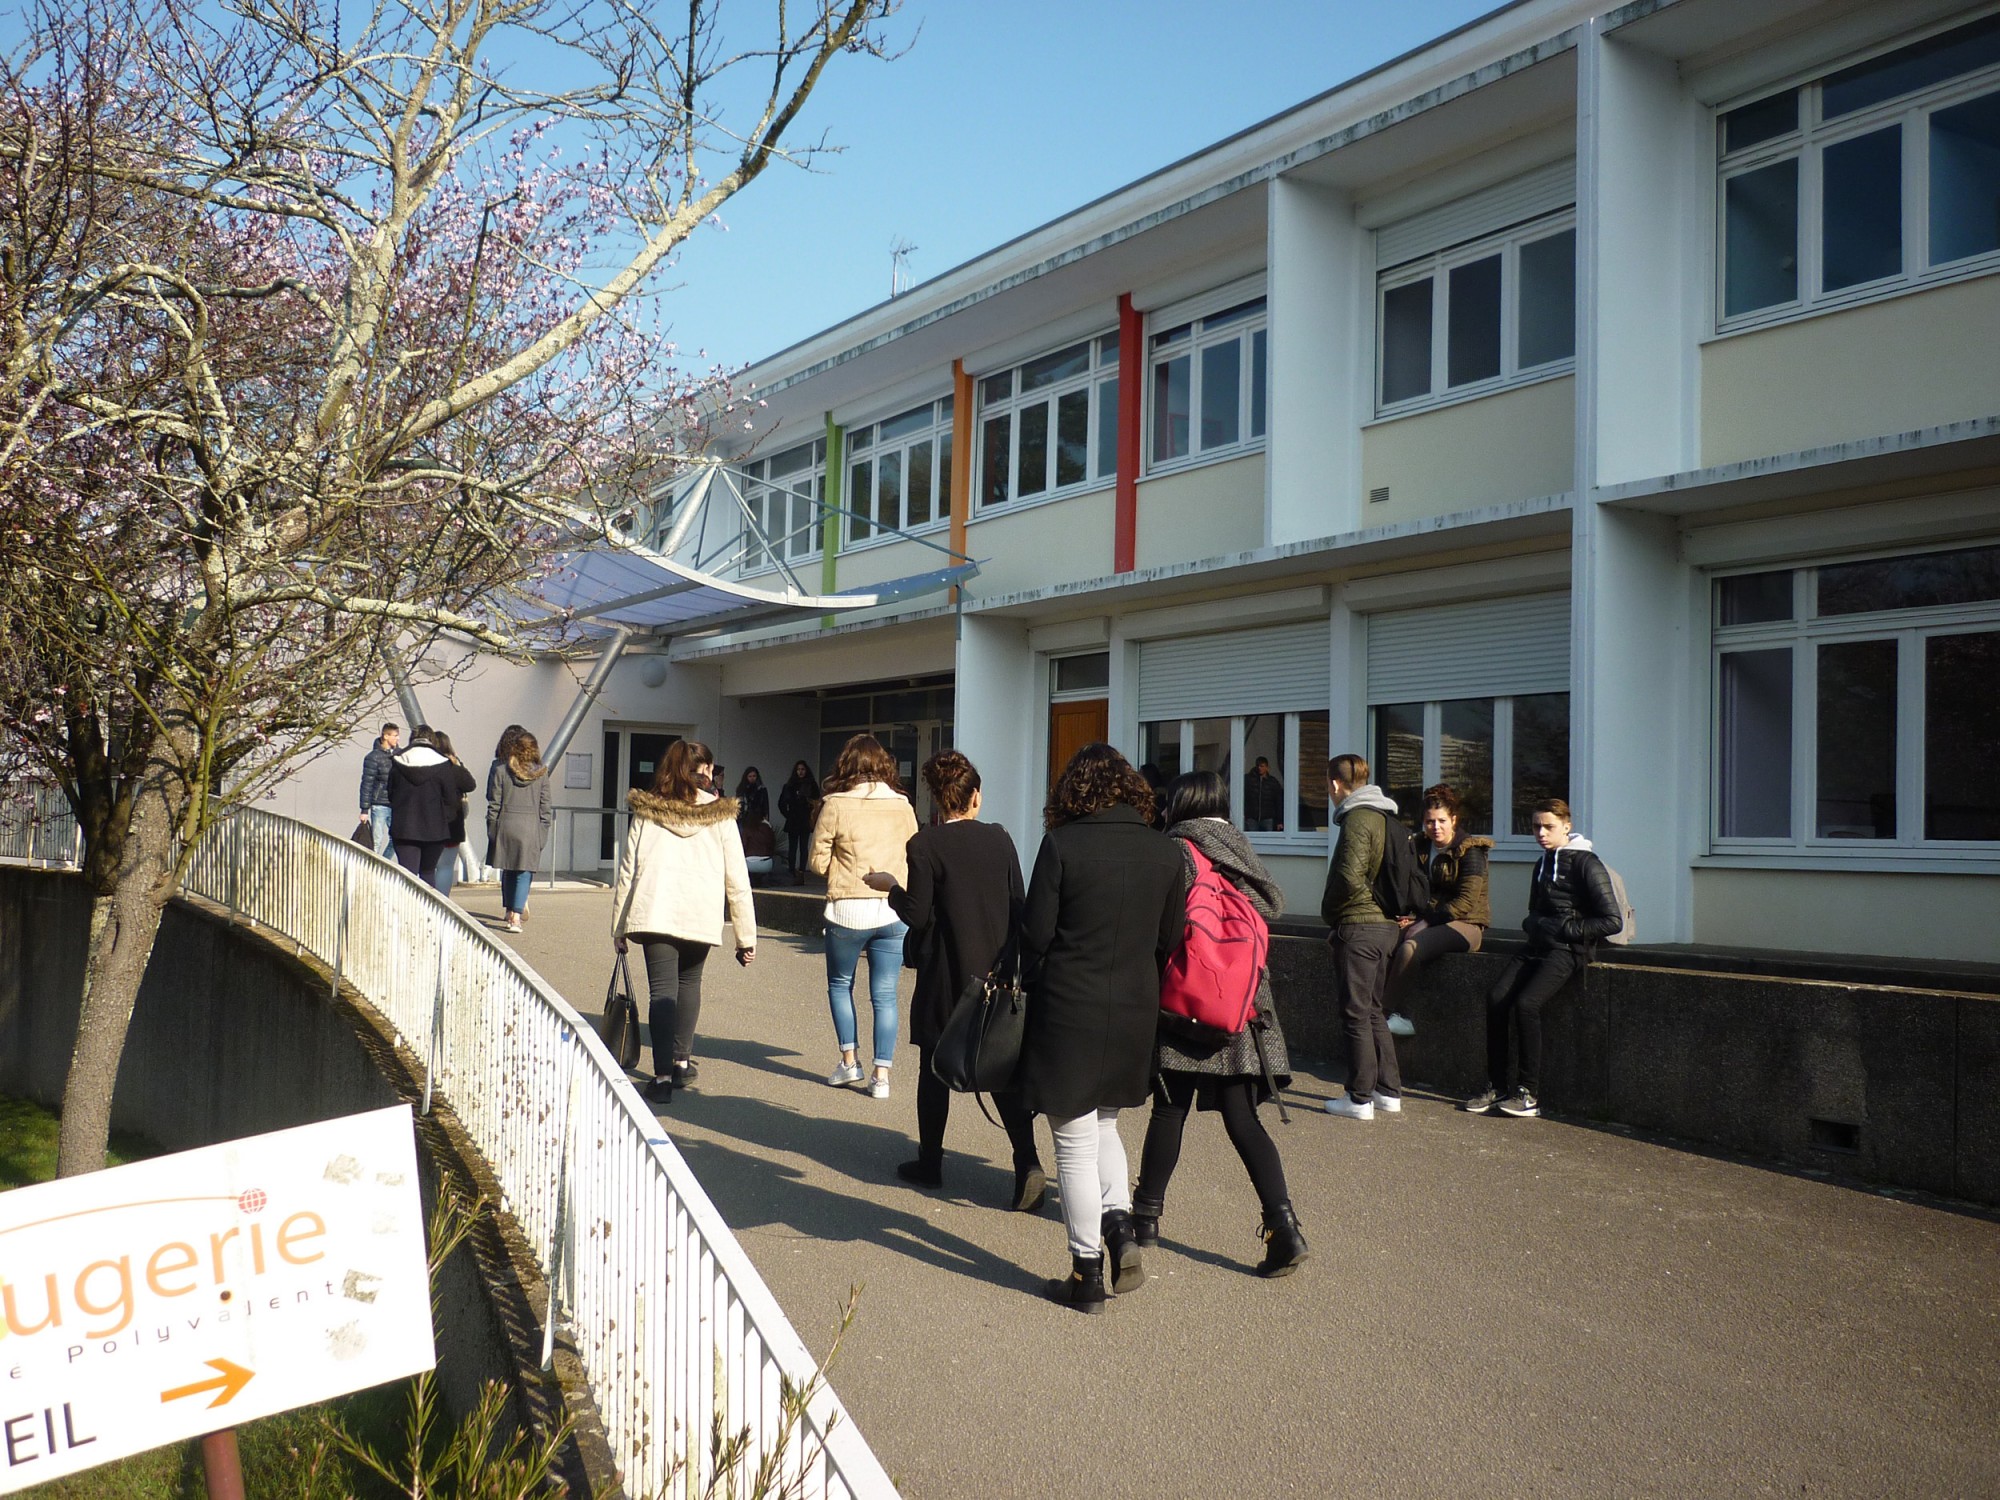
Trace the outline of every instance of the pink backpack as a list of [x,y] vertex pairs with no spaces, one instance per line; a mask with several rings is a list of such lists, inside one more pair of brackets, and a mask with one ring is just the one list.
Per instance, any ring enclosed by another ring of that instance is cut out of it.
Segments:
[[1160,993],[1163,1027],[1199,1040],[1218,1041],[1242,1034],[1250,1026],[1268,957],[1269,935],[1266,923],[1243,894],[1218,873],[1200,849],[1187,845],[1196,872],[1186,902],[1186,926],[1182,944],[1169,960],[1162,975]]

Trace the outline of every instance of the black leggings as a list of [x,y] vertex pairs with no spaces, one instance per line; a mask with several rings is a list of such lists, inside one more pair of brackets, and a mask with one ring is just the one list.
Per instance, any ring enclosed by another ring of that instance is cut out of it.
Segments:
[[[919,1134],[919,1159],[933,1165],[942,1161],[943,1139],[949,1113],[952,1090],[931,1072],[931,1050],[920,1048],[916,1103]],[[1039,1159],[1033,1128],[1033,1114],[1025,1106],[1018,1091],[1010,1090],[992,1094],[997,1113],[1009,1139],[1016,1168],[1038,1165]]]
[[786,829],[789,862],[795,879],[803,874],[811,831],[810,825],[788,822]]
[[450,846],[444,841],[416,841],[397,838],[393,840],[397,861],[406,869],[417,875],[427,884],[435,884],[435,873],[443,853]]
[[1178,1162],[1185,1124],[1198,1095],[1207,1092],[1206,1104],[1221,1114],[1229,1139],[1243,1163],[1266,1212],[1290,1201],[1279,1151],[1258,1117],[1257,1104],[1263,1080],[1246,1076],[1218,1077],[1182,1072],[1162,1072],[1156,1080],[1150,1116],[1142,1150],[1140,1177],[1133,1198],[1133,1212],[1156,1217],[1163,1211],[1168,1185]]
[[649,991],[648,1020],[655,1076],[665,1077],[672,1062],[690,1059],[700,1010],[702,971],[713,945],[684,939],[646,935],[634,937],[644,953]]

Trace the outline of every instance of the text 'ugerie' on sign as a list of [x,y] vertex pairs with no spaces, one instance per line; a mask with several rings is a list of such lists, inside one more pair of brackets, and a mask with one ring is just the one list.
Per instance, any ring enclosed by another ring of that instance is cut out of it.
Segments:
[[0,1194],[0,1493],[12,1492],[134,1453],[428,1370],[435,1361],[412,1115],[401,1106],[208,1147]]

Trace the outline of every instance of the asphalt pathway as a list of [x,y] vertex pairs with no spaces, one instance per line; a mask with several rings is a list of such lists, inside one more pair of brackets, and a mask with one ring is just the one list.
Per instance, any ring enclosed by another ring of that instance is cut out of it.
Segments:
[[[1530,1123],[1462,1116],[1444,1099],[1412,1096],[1402,1118],[1351,1123],[1319,1111],[1333,1084],[1302,1071],[1288,1128],[1267,1111],[1314,1254],[1292,1278],[1260,1281],[1257,1203],[1216,1119],[1194,1117],[1146,1286],[1091,1319],[1041,1300],[1042,1281],[1068,1268],[1055,1206],[1029,1216],[996,1208],[1012,1184],[1004,1134],[956,1100],[942,1193],[899,1185],[892,1168],[914,1154],[914,1049],[901,1051],[889,1101],[822,1082],[836,1058],[817,942],[767,935],[748,971],[719,950],[708,966],[698,1082],[660,1115],[808,1345],[823,1355],[849,1286],[861,1287],[858,1316],[830,1372],[834,1388],[907,1496],[980,1496],[2000,1496],[2000,1222],[1952,1205],[1838,1185],[1553,1118]],[[537,890],[519,951],[583,1011],[598,1011],[610,964],[606,893]],[[1120,1122],[1135,1173],[1144,1109]],[[491,888],[459,892],[474,913],[498,913]]]

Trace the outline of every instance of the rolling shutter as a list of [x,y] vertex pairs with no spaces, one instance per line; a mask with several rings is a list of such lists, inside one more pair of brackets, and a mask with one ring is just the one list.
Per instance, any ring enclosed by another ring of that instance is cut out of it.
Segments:
[[1569,691],[1570,645],[1569,594],[1560,592],[1372,614],[1367,617],[1368,700],[1370,705]]
[[1569,158],[1381,228],[1376,232],[1378,269],[1386,269],[1573,205],[1576,200],[1576,162]]
[[1328,621],[1314,621],[1201,636],[1141,642],[1140,650],[1139,718],[1142,722],[1255,713],[1320,710],[1330,706],[1330,650]]

